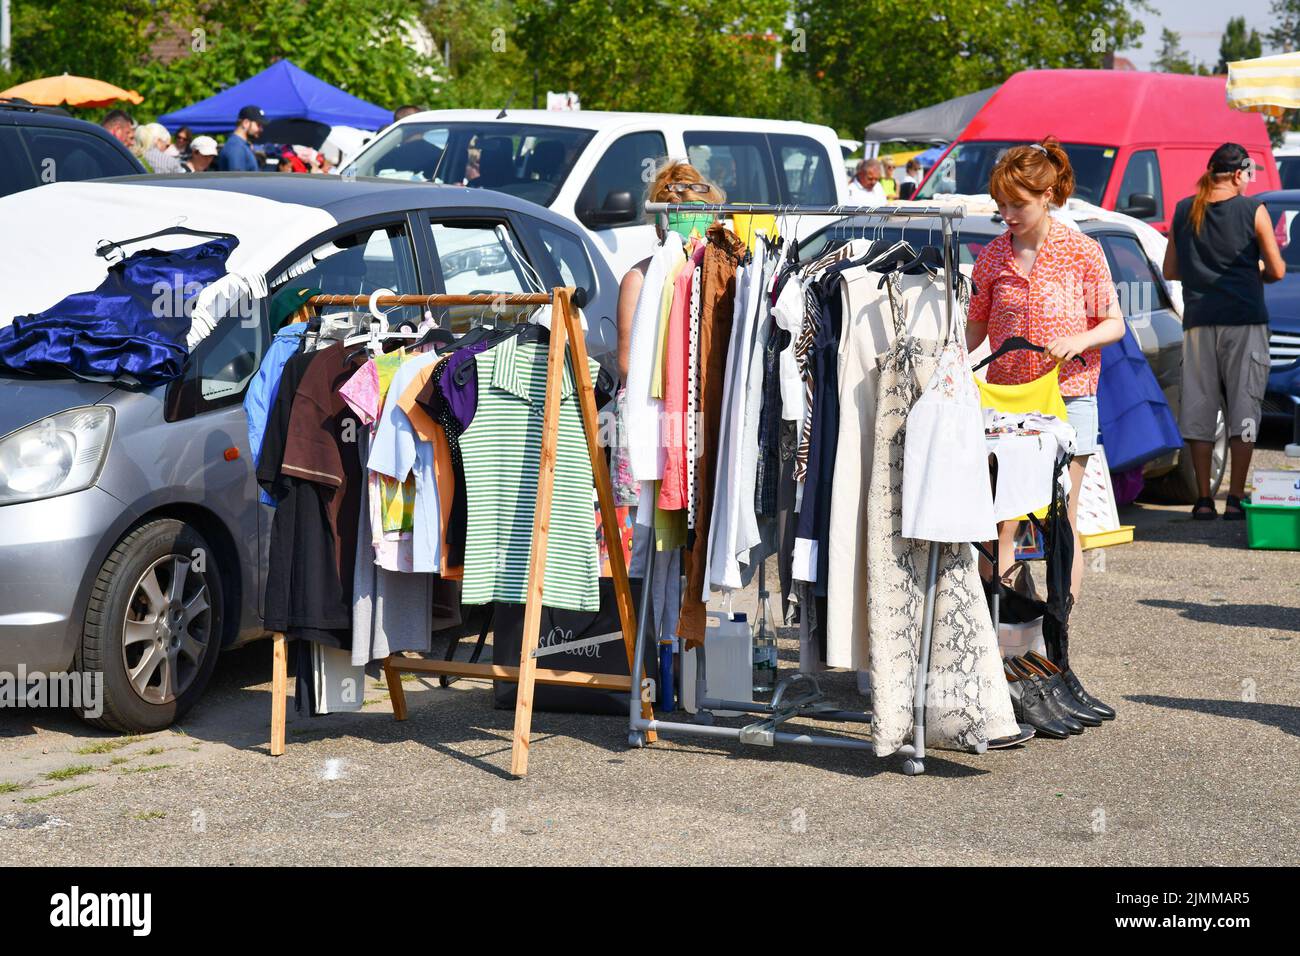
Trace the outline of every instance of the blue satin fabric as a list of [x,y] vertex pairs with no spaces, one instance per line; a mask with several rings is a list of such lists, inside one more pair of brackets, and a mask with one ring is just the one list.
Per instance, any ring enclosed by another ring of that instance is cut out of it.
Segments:
[[219,238],[176,251],[142,250],[111,266],[105,280],[96,290],[72,294],[42,313],[16,317],[11,325],[0,329],[0,365],[15,371],[46,377],[72,376],[88,380],[137,380],[142,387],[152,387],[180,376],[188,354],[186,337],[190,327],[193,302],[200,290],[226,273],[225,261],[239,242],[233,238]]

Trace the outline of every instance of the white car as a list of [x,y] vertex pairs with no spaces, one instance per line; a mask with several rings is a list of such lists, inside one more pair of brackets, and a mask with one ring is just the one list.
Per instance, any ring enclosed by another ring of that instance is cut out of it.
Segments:
[[[437,110],[413,114],[386,130],[343,169],[343,175],[389,177],[493,189],[538,203],[583,226],[603,253],[615,276],[620,276],[651,251],[654,231],[642,205],[658,164],[669,157],[687,158],[724,189],[729,201],[771,204],[829,205],[847,201],[839,141],[831,128],[798,122],[712,116],[584,111]],[[796,237],[815,231],[823,220],[795,219],[789,229]]]

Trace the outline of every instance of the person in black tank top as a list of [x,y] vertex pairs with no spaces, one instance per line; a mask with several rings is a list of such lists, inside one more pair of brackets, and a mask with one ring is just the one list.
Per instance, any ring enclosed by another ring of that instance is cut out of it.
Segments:
[[1262,284],[1282,279],[1286,271],[1268,213],[1259,201],[1244,194],[1254,172],[1254,162],[1242,146],[1228,142],[1212,153],[1195,195],[1178,202],[1172,222],[1163,269],[1164,278],[1183,281],[1184,331],[1180,429],[1191,450],[1198,486],[1198,499],[1191,514],[1198,520],[1213,519],[1217,513],[1210,489],[1213,446],[1220,407],[1225,409],[1231,447],[1231,472],[1224,519],[1244,519],[1241,499],[1261,418],[1263,399],[1269,370],[1268,317]]

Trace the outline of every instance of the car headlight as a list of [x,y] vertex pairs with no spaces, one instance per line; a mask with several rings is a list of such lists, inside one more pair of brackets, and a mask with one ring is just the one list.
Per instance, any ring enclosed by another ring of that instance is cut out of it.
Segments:
[[114,420],[114,412],[110,406],[94,406],[73,409],[48,417],[12,433],[0,440],[0,506],[82,491],[95,483],[106,458]]

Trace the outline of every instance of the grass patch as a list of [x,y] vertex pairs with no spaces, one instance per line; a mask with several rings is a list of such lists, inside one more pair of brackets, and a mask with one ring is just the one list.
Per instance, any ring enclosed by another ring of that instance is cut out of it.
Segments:
[[146,822],[154,820],[163,819],[166,817],[166,813],[161,811],[150,811],[148,812],[136,814],[134,818],[139,821]]
[[95,785],[87,784],[35,796],[24,798],[22,802],[28,804],[33,804],[58,797],[64,796],[90,789]]
[[0,794],[11,793],[16,792],[23,789],[23,785],[18,783],[6,782],[0,784]]
[[117,756],[110,760],[110,765],[114,766],[126,763],[130,760],[130,758],[121,756]]
[[164,752],[164,747],[153,747],[142,751],[142,755],[155,755],[160,754]]
[[43,774],[44,778],[50,780],[64,780],[73,778],[94,771],[94,766],[87,764],[79,764],[70,766]]
[[132,742],[130,738],[120,738],[109,740],[105,740],[84,746],[74,751],[77,755],[94,755],[110,753],[128,745]]
[[144,773],[167,769],[173,766],[168,764],[162,764],[158,765],[152,765],[129,768],[123,768],[121,772],[125,774]]
[[187,732],[182,728],[176,727],[171,728],[173,734],[180,736],[188,736]]

